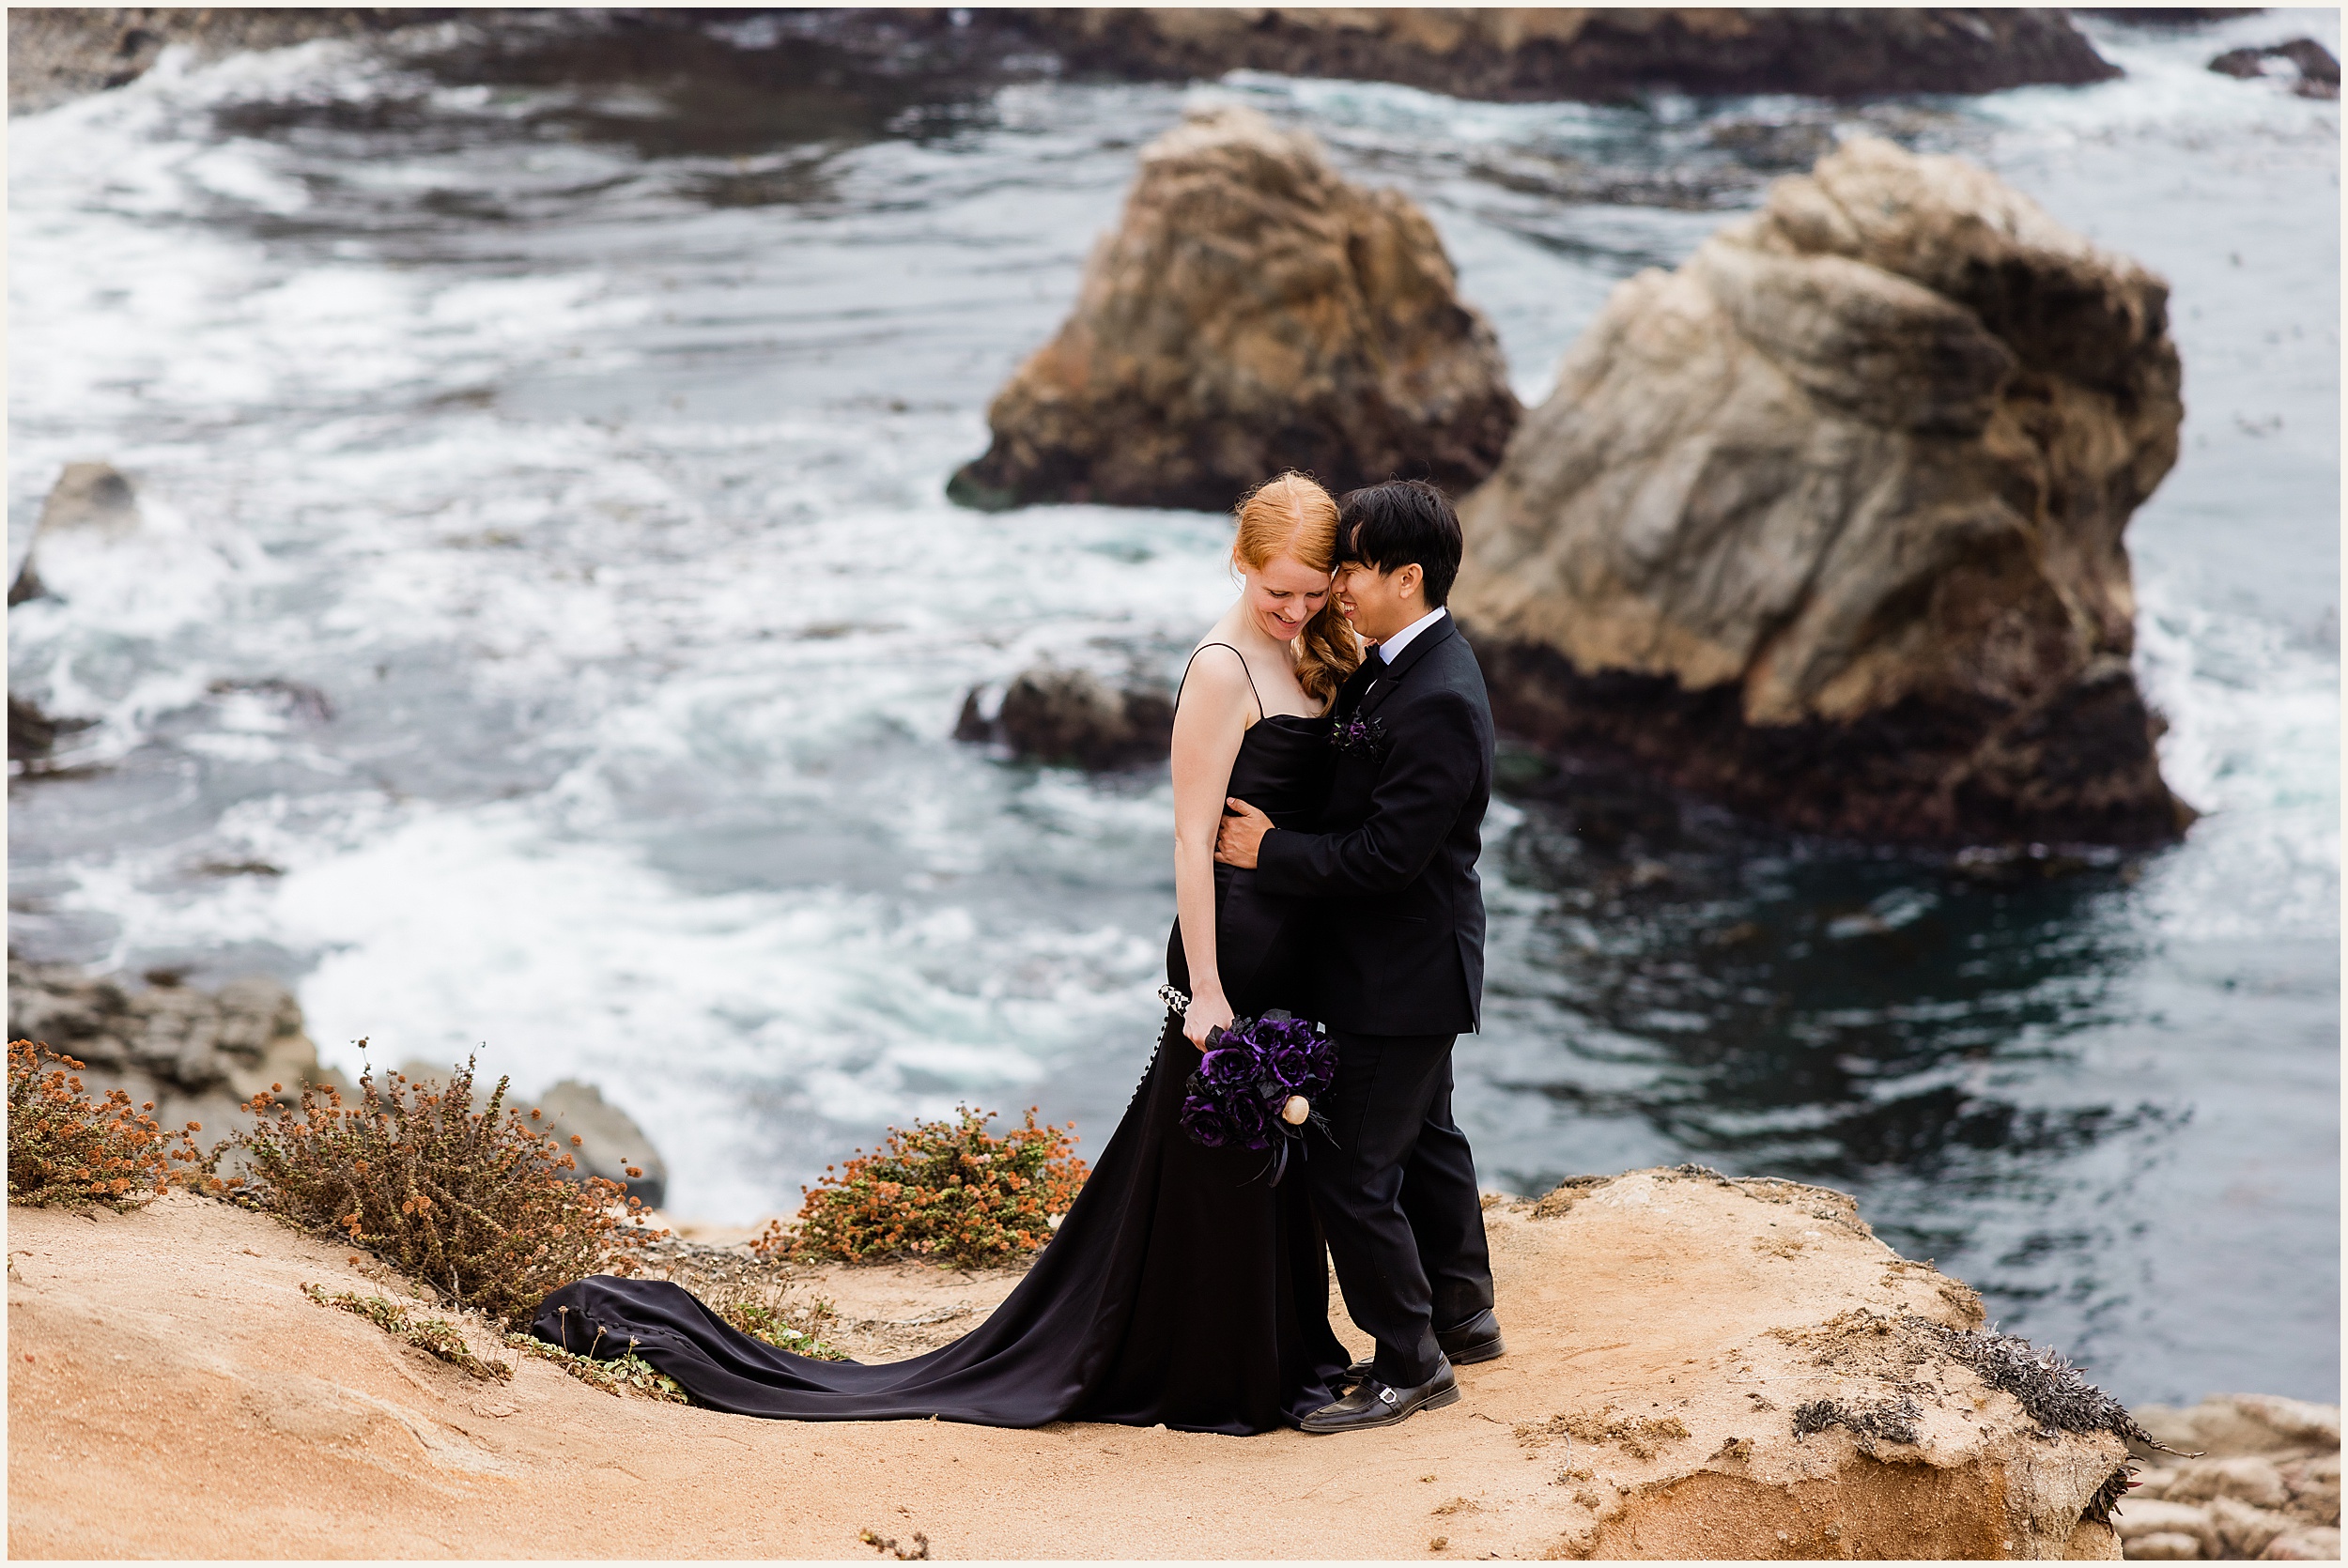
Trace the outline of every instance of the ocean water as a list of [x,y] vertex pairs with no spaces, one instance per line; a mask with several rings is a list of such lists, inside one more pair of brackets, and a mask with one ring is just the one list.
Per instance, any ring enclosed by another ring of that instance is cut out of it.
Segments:
[[1231,593],[1220,517],[1078,506],[981,516],[944,501],[945,476],[984,446],[987,398],[1066,313],[1089,245],[1113,221],[1138,146],[1195,101],[1235,98],[1318,132],[1353,177],[1408,190],[1430,213],[1530,401],[1616,282],[1665,265],[1850,129],[1984,161],[2073,227],[2168,276],[2189,407],[2180,465],[2134,522],[2141,680],[2169,722],[2163,767],[2204,817],[2178,848],[2057,875],[1972,876],[1942,860],[1788,838],[1638,786],[1511,757],[1484,865],[1494,916],[1488,1028],[1459,1050],[1459,1107],[1491,1185],[1531,1192],[1567,1174],[1686,1161],[1845,1187],[1892,1243],[1971,1281],[2006,1329],[2061,1345],[2131,1400],[2239,1389],[2339,1398],[2339,108],[2201,69],[2221,48],[2309,33],[2339,48],[2338,12],[2271,12],[2183,34],[2094,23],[2122,82],[1847,108],[1792,99],[1653,99],[1634,107],[1475,104],[1391,86],[1243,76],[1194,88],[862,77],[753,24],[659,54],[499,45],[455,26],[386,54],[331,42],[197,67],[175,55],[136,85],[10,124],[8,517],[12,568],[62,463],[100,457],[138,484],[144,523],[132,537],[42,546],[47,597],[10,611],[9,688],[94,725],[10,792],[9,943],[28,956],[213,980],[258,969],[292,982],[330,1061],[478,1058],[528,1091],[582,1075],[638,1117],[669,1160],[677,1211],[730,1220],[795,1209],[802,1182],[887,1125],[970,1102],[1107,1130],[1145,1064],[1172,895],[1164,769],[1100,778],[1017,764],[949,739],[963,696],[1038,660],[1166,674]]

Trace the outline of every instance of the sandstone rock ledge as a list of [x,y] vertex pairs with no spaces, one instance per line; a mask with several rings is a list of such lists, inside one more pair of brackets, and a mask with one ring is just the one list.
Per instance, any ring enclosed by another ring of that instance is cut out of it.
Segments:
[[[1251,1440],[1085,1424],[1013,1432],[933,1423],[780,1424],[600,1394],[533,1360],[510,1384],[478,1384],[298,1290],[396,1291],[348,1253],[230,1207],[178,1195],[131,1216],[14,1209],[9,1216],[9,1549],[17,1556],[860,1556],[859,1530],[909,1541],[919,1530],[937,1557],[2116,1557],[2117,1538],[2091,1514],[2125,1458],[2117,1437],[2050,1429],[1998,1383],[2014,1383],[2043,1415],[2094,1404],[2058,1379],[2017,1382],[1981,1348],[1979,1303],[1964,1286],[1885,1249],[1838,1193],[1680,1168],[1573,1181],[1539,1202],[1488,1200],[1506,1358],[1463,1371],[1464,1400],[1386,1431],[1336,1440],[1282,1432]],[[884,1360],[966,1326],[946,1314],[998,1301],[1012,1277],[888,1268],[826,1270],[811,1284],[854,1323],[931,1324],[925,1336],[854,1346]]]
[[1861,136],[1771,191],[1763,212],[1726,225],[1675,273],[1648,269],[1621,285],[1561,365],[1556,392],[1522,423],[1493,478],[1461,504],[1468,548],[1454,603],[1483,660],[1502,725],[1539,743],[1616,753],[1680,786],[1802,829],[1879,840],[2143,844],[2172,839],[2189,817],[2160,778],[2151,717],[2130,670],[2136,605],[2123,530],[2175,461],[2181,415],[2179,357],[2166,329],[2167,284],[2133,261],[2094,249],[1985,170]]
[[1392,190],[1360,190],[1338,176],[1315,140],[1242,106],[1199,111],[1147,146],[1120,223],[1089,258],[1075,309],[1056,337],[1021,365],[989,407],[992,445],[952,478],[948,494],[966,504],[993,509],[1051,500],[1226,511],[1245,490],[1287,468],[1307,470],[1334,492],[1405,473],[1464,488],[1491,470],[1520,413],[1491,328],[1456,297],[1454,270],[1430,223],[1410,199]]

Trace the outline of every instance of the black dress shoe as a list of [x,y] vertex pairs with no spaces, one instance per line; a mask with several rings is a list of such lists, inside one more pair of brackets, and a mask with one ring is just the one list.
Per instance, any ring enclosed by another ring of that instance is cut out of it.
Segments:
[[[1505,1344],[1493,1310],[1487,1309],[1452,1329],[1436,1331],[1436,1340],[1446,1360],[1455,1366],[1475,1364],[1497,1359],[1505,1353]],[[1344,1374],[1349,1382],[1357,1383],[1370,1376],[1375,1367],[1372,1358],[1352,1362]]]
[[1393,1425],[1423,1408],[1440,1408],[1457,1402],[1460,1394],[1451,1366],[1445,1361],[1429,1380],[1412,1388],[1395,1389],[1369,1376],[1345,1396],[1302,1419],[1300,1430],[1312,1435],[1325,1435]]
[[1463,1323],[1436,1332],[1437,1344],[1446,1358],[1454,1366],[1474,1364],[1497,1359],[1505,1353],[1505,1345],[1494,1312],[1488,1308]]

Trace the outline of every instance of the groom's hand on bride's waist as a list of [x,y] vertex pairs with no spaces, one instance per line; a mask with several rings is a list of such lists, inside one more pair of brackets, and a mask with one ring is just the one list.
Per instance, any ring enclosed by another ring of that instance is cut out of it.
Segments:
[[1228,797],[1226,803],[1226,813],[1220,823],[1214,857],[1217,861],[1243,869],[1255,869],[1258,865],[1259,846],[1265,834],[1274,827],[1268,816],[1239,798]]

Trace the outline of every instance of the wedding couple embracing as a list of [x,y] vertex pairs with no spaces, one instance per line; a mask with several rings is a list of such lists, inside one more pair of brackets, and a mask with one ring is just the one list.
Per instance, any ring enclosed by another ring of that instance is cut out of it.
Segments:
[[[1458,517],[1434,485],[1398,480],[1333,498],[1293,472],[1265,483],[1240,504],[1233,559],[1244,591],[1195,649],[1177,698],[1173,742],[1177,916],[1167,953],[1168,983],[1190,1002],[1166,1027],[1149,1070],[1057,1234],[1016,1288],[982,1325],[950,1345],[904,1361],[873,1365],[804,1359],[736,1331],[675,1284],[594,1276],[549,1296],[534,1328],[547,1340],[634,1349],[703,1405],[738,1413],[806,1421],[932,1418],[1019,1428],[1073,1419],[1244,1435],[1290,1426],[1326,1435],[1388,1425],[1460,1397],[1452,1367],[1503,1353],[1472,1153],[1451,1115],[1453,1038],[1477,1025],[1485,919],[1475,869],[1492,770],[1493,732],[1479,667],[1443,607],[1462,554]],[[1194,1142],[1180,1126],[1186,1087],[1211,1031],[1275,1008],[1325,1022],[1337,1054],[1336,1077],[1286,1180],[1268,1181],[1261,1154]],[[1376,1340],[1375,1356],[1353,1365],[1328,1324],[1328,1262],[1333,1260],[1351,1318]]]

